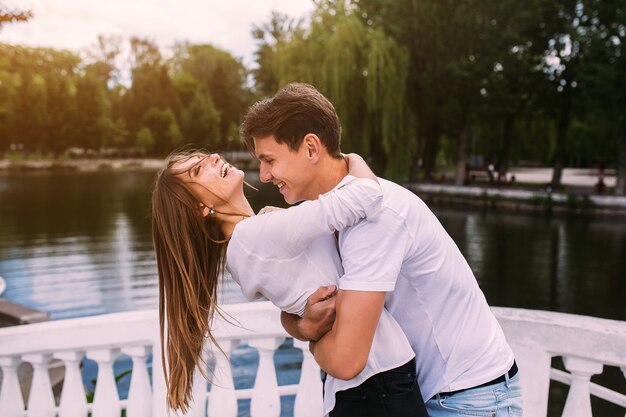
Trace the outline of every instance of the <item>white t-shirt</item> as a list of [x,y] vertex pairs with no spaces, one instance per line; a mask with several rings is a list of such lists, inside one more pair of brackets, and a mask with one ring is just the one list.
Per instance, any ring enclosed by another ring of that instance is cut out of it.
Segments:
[[418,381],[425,402],[437,393],[473,387],[501,376],[513,365],[514,357],[501,328],[491,311],[468,264],[456,245],[424,202],[410,191],[394,183],[380,179],[383,196],[382,207],[375,217],[369,218],[339,232],[339,244],[344,270],[339,286],[341,290],[387,291],[385,306],[403,329],[415,352]]
[[[334,232],[355,224],[365,218],[375,218],[381,207],[382,196],[380,187],[375,181],[348,176],[335,189],[313,201],[306,201],[297,206],[249,218],[237,224],[227,248],[227,267],[240,286],[245,297],[250,300],[264,296],[284,311],[302,316],[309,296],[321,286],[338,284],[338,279],[343,273]],[[405,364],[415,355],[401,328],[388,311],[383,310],[374,337],[373,343],[364,370],[352,380],[347,381],[328,376],[325,383],[324,413],[328,414],[334,407],[336,392],[357,386],[373,375]]]

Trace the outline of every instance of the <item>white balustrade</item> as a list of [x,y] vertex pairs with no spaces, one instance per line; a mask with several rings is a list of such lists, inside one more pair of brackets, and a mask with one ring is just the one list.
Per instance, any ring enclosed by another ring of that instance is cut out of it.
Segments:
[[65,373],[62,392],[59,407],[59,417],[86,417],[88,413],[86,394],[82,379],[80,368],[80,363],[84,356],[84,352],[80,351],[68,351],[68,352],[55,353],[54,357],[63,361],[65,368]]
[[301,371],[301,376],[294,406],[294,417],[318,417],[323,415],[323,404],[316,399],[323,397],[323,385],[321,380],[320,369],[309,349],[309,343],[294,339],[294,347],[300,348],[303,353],[303,361]]
[[52,358],[52,354],[31,354],[23,356],[23,360],[30,363],[33,367],[33,375],[28,403],[28,417],[55,417],[56,412],[55,407],[56,407],[49,374],[48,370],[50,362]]
[[571,384],[563,413],[563,417],[592,417],[592,413],[590,397],[590,380],[591,376],[602,372],[603,364],[571,356],[567,356],[563,358],[565,367],[571,373],[572,377]]
[[12,357],[0,357],[0,366],[2,367],[3,375],[2,383],[0,387],[0,415],[4,417],[22,417],[24,414],[25,406],[20,387],[17,372],[17,368],[21,361],[18,357],[14,356]]
[[[123,409],[129,417],[164,417],[168,415],[165,405],[165,389],[158,332],[158,316],[156,310],[115,314],[34,324],[0,329],[0,366],[2,370],[2,382],[0,386],[0,417],[58,416],[63,417],[86,417],[89,411],[93,417],[119,417]],[[595,395],[626,409],[626,395],[589,382],[590,376],[601,372],[603,365],[619,367],[626,377],[626,322],[621,322],[559,313],[502,308],[493,308],[515,353],[520,369],[524,394],[525,415],[533,417],[547,417],[548,391],[551,379],[571,385],[563,417],[591,417],[590,395]],[[212,331],[227,356],[244,342],[259,351],[259,364],[254,388],[235,390],[231,362],[216,349],[212,349],[212,356],[215,361],[214,375],[207,371],[212,383],[211,393],[207,393],[207,382],[198,370],[194,377],[193,400],[187,417],[236,417],[238,399],[251,399],[251,417],[278,417],[280,413],[280,396],[295,394],[294,417],[322,417],[322,406],[320,374],[306,343],[295,341],[293,345],[304,352],[299,385],[277,386],[274,356],[277,348],[287,336],[280,324],[280,312],[268,302],[224,306],[226,319],[216,319]],[[112,364],[122,352],[132,359],[133,371],[127,400],[119,400]],[[99,364],[94,404],[87,404],[79,365],[85,353]],[[65,375],[59,406],[55,406],[48,370],[51,357],[62,360],[65,366]],[[32,364],[34,374],[26,409],[18,378],[18,365],[23,361]],[[551,358],[563,356],[567,372],[551,369]],[[153,351],[151,389],[146,361]]]
[[211,390],[208,405],[208,416],[232,417],[236,417],[238,410],[231,365],[228,357],[234,348],[233,344],[230,340],[220,344],[223,353],[218,350],[214,349],[215,361],[214,369],[211,375]]
[[278,387],[275,367],[274,362],[274,352],[283,342],[285,338],[277,338],[273,339],[262,339],[250,341],[249,345],[257,349],[259,354],[259,365],[257,371],[254,390],[251,401],[251,417],[280,417],[280,397],[278,393]]
[[119,349],[104,349],[100,350],[87,351],[87,357],[95,361],[98,366],[98,372],[94,396],[92,412],[93,417],[119,417],[122,409],[117,389],[113,367],[114,362],[120,354]]
[[147,346],[134,346],[122,348],[122,352],[132,358],[133,367],[126,410],[128,417],[152,417],[152,394],[146,360],[151,348]]

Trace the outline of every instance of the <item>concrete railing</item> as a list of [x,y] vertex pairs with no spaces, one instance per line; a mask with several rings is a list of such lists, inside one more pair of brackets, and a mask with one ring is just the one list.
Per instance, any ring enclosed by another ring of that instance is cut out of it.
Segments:
[[[2,369],[2,383],[0,387],[0,417],[85,417],[89,413],[94,417],[119,417],[123,409],[128,417],[163,417],[167,415],[165,407],[165,387],[161,365],[157,315],[154,311],[115,314],[43,323],[0,329],[0,365]],[[595,395],[626,408],[626,396],[591,383],[590,376],[601,372],[604,364],[620,367],[626,373],[626,323],[558,313],[504,308],[493,308],[516,354],[521,371],[524,392],[525,416],[545,417],[547,413],[549,384],[552,379],[571,385],[563,417],[591,417],[590,395]],[[294,417],[319,417],[322,413],[322,391],[319,370],[305,344],[295,343],[304,353],[299,384],[278,386],[274,361],[274,352],[287,336],[280,325],[279,311],[267,302],[224,306],[224,317],[216,320],[214,330],[221,347],[227,355],[244,342],[259,351],[259,361],[254,386],[250,389],[235,389],[230,361],[219,352],[212,355],[216,370],[208,373],[213,383],[209,393],[200,373],[196,374],[193,403],[187,416],[232,417],[237,415],[238,399],[250,399],[250,416],[255,417],[280,417],[280,396],[295,394]],[[121,354],[132,358],[132,375],[127,399],[120,401],[112,365]],[[93,403],[88,404],[79,364],[87,356],[99,365]],[[55,399],[47,369],[54,357],[65,365],[65,376],[60,398]],[[24,361],[34,367],[30,394],[26,400],[22,396],[17,368]],[[568,373],[550,368],[553,356],[563,356]],[[154,356],[151,384],[147,361]]]

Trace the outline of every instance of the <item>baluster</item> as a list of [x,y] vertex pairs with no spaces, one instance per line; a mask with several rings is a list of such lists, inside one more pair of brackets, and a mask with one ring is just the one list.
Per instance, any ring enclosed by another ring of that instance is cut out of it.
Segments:
[[273,356],[275,351],[278,347],[283,342],[284,338],[270,338],[250,341],[249,345],[257,349],[259,353],[259,364],[251,401],[251,417],[279,417],[280,413],[280,399]]
[[132,358],[133,366],[126,411],[128,417],[152,417],[152,393],[150,385],[149,376],[146,362],[146,358],[150,351],[149,346],[135,346],[121,349],[123,353],[128,355]]
[[303,354],[303,359],[301,371],[301,375],[294,406],[294,417],[318,417],[323,416],[323,385],[321,380],[320,369],[309,349],[309,343],[294,339],[294,346],[302,350]]
[[[622,373],[624,374],[624,378],[626,378],[626,366],[624,366],[620,369],[622,369]],[[624,417],[626,417],[626,414],[624,414]]]
[[76,351],[61,352],[54,355],[55,358],[62,360],[65,366],[65,372],[63,385],[59,408],[59,417],[86,417],[88,413],[86,394],[83,384],[80,367],[80,362],[84,356],[84,352]]
[[510,340],[510,345],[513,351],[520,370],[520,377],[523,395],[523,411],[526,416],[547,416],[550,381],[550,374],[552,357],[546,352],[536,346],[520,344]]
[[590,380],[591,376],[602,372],[603,364],[571,356],[563,358],[566,369],[571,373],[572,377],[571,384],[562,416],[563,417],[592,417],[592,413],[590,397]]
[[153,330],[152,359],[152,383],[153,397],[152,408],[155,417],[168,417],[168,411],[166,403],[166,385],[163,367],[161,350],[160,333],[159,326],[155,325]]
[[[187,412],[183,414],[178,410],[176,416],[195,417],[205,417],[207,412],[207,380],[198,366],[195,370],[192,385],[192,398],[189,404],[189,407]],[[199,366],[203,368],[203,364],[201,361]],[[204,369],[205,373],[206,369]]]
[[0,416],[5,417],[24,417],[25,406],[21,391],[17,374],[17,368],[21,361],[18,357],[4,357],[0,359],[0,365],[2,368],[3,373],[2,384],[0,388]]
[[229,359],[230,354],[233,348],[233,342],[229,340],[219,344],[227,356],[223,355],[220,351],[216,349],[215,368],[211,376],[211,382],[212,386],[208,406],[208,417],[236,417],[238,409],[231,366]]
[[33,367],[33,375],[28,402],[27,413],[28,417],[53,417],[56,415],[55,404],[48,368],[52,355],[48,354],[31,354],[23,356],[24,361],[31,363]]
[[98,372],[92,408],[92,417],[119,417],[121,413],[121,405],[114,375],[113,366],[115,360],[119,355],[119,349],[105,349],[90,351],[87,353],[87,357],[97,362],[98,368]]

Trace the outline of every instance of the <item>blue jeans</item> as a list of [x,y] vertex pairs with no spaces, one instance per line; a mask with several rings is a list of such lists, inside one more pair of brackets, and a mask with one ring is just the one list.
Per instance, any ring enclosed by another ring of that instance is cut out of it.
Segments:
[[447,396],[442,396],[438,394],[426,402],[426,408],[430,417],[476,416],[479,417],[522,417],[522,392],[519,372],[511,378],[506,377],[506,381],[485,387],[473,388]]

